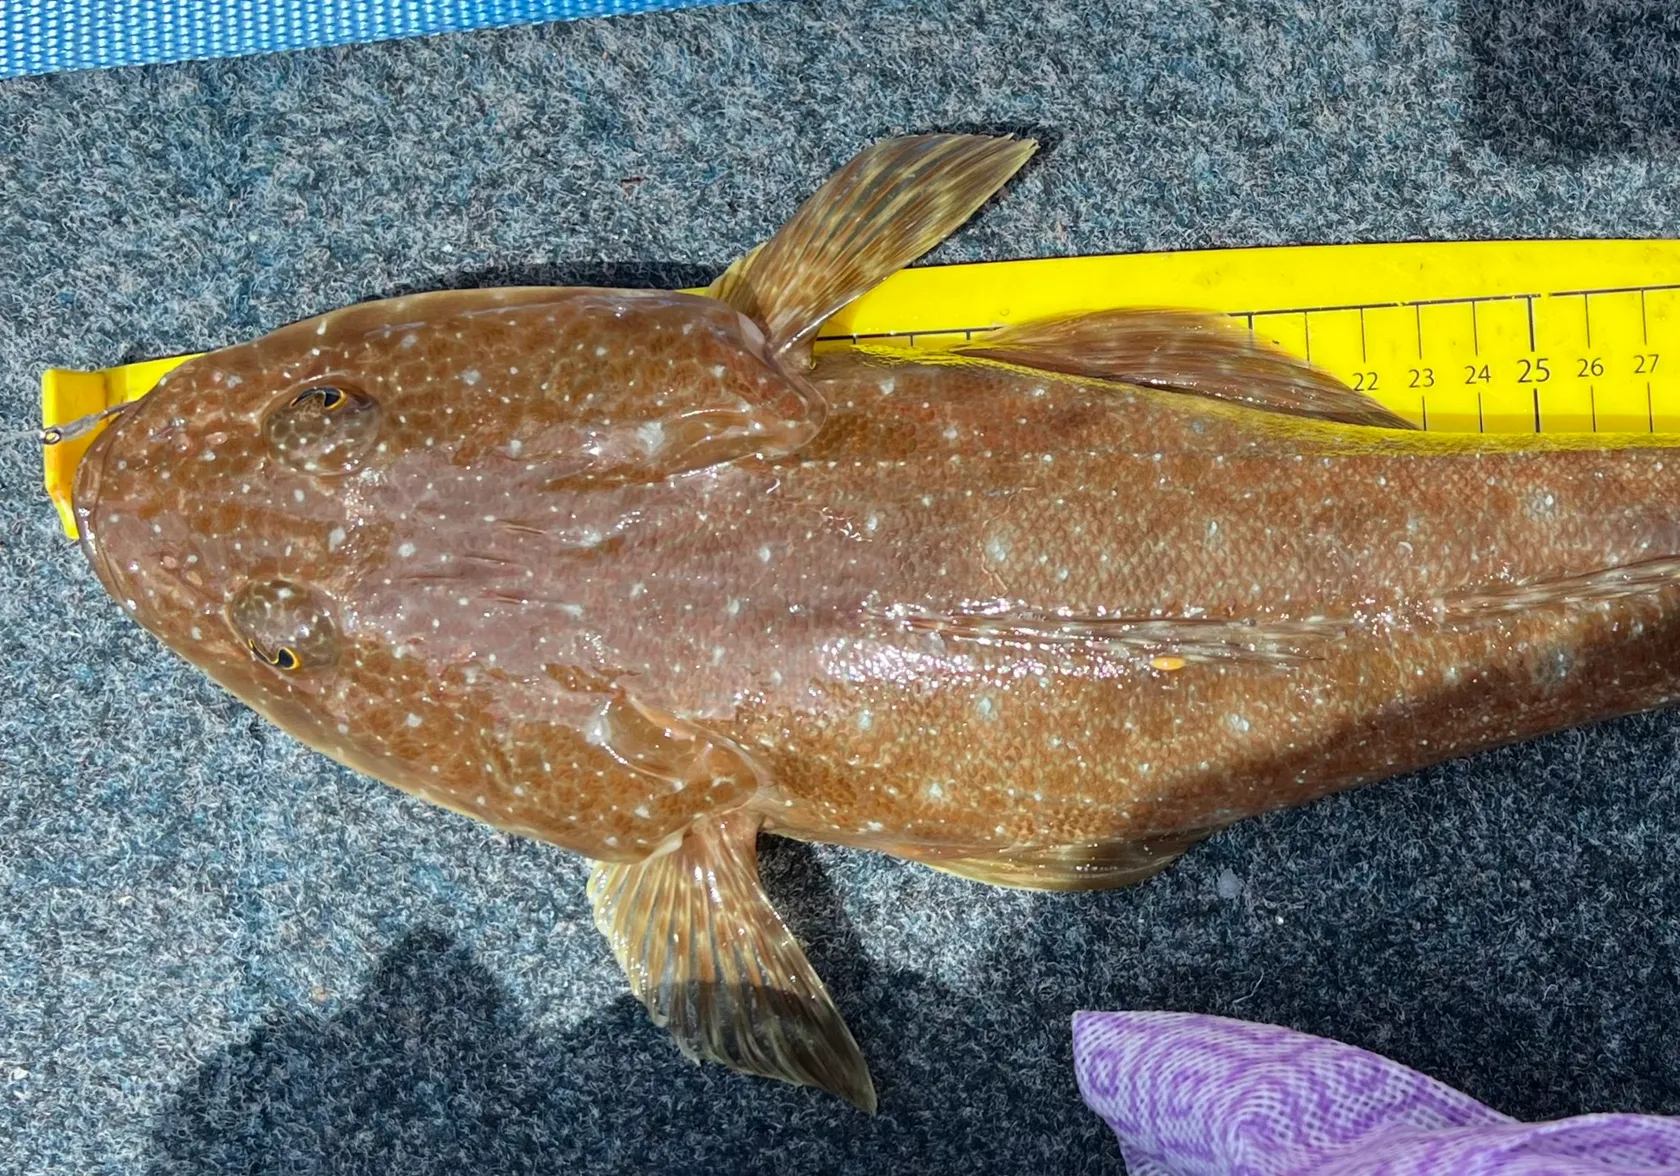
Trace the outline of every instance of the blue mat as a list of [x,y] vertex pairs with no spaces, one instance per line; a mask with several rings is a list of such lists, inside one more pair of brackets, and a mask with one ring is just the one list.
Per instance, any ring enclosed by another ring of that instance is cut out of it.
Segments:
[[1680,230],[1680,23],[1641,0],[1046,1],[804,0],[542,24],[333,49],[0,81],[0,1176],[597,1176],[601,1174],[1118,1176],[1115,1137],[1078,1099],[1068,1019],[1076,1008],[1181,1009],[1280,1024],[1382,1053],[1526,1121],[1608,1110],[1680,1115],[1680,707],[1474,757],[1225,830],[1144,886],[1076,896],[1001,891],[874,854],[764,839],[765,883],[865,1049],[882,1103],[872,1118],[818,1093],[689,1064],[641,1009],[592,920],[581,859],[427,805],[333,764],[259,719],[128,620],[63,533],[40,485],[38,373],[229,344],[366,297],[483,284],[702,285],[785,220],[801,198],[874,137],[916,130],[1017,129],[1047,142],[1038,164],[929,259],[936,262],[1286,243],[1673,234]]
[[0,6],[0,78],[73,70],[244,55],[399,38],[471,29],[698,6],[722,0],[255,0],[8,0]]

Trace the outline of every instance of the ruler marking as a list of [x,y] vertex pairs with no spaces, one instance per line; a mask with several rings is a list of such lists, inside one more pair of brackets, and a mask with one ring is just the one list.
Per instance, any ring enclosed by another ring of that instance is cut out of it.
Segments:
[[913,339],[918,336],[934,336],[963,335],[971,339],[975,332],[989,332],[994,328],[982,327],[973,328],[954,328],[907,331],[890,331],[825,335],[819,335],[816,341],[828,342],[849,340],[856,342],[880,339],[902,338]]
[[1597,295],[1639,293],[1680,289],[1680,282],[1669,284],[1657,284],[1604,288],[1582,289],[1550,292],[1552,297],[1568,297],[1577,296],[1588,297]]
[[[1637,293],[1641,295],[1642,321],[1645,317],[1644,295],[1648,292],[1680,289],[1680,283],[1581,290],[1558,291],[1547,294],[1524,293],[1306,306],[1228,312],[1228,317],[1244,318],[1251,330],[1256,317],[1348,311],[1360,311],[1362,327],[1366,310],[1411,307],[1418,313],[1418,322],[1421,329],[1421,308],[1427,306],[1467,304],[1474,308],[1476,304],[1486,302],[1524,300],[1529,303],[1531,326],[1531,350],[1534,345],[1532,301],[1540,297],[1581,297],[1585,300],[1595,295]],[[896,331],[862,332],[817,335],[817,341],[831,342],[962,334],[971,339],[974,334],[992,331],[994,327],[978,326]]]
[[1535,295],[1526,293],[1515,293],[1504,295],[1473,296],[1427,299],[1408,300],[1402,303],[1388,305],[1415,305],[1424,306],[1433,305],[1474,304],[1483,302],[1508,301],[1535,297]]
[[[1264,317],[1301,315],[1306,360],[1313,362],[1312,314],[1357,311],[1359,323],[1360,363],[1367,366],[1371,361],[1369,310],[1412,308],[1417,362],[1425,364],[1428,348],[1422,317],[1423,308],[1432,306],[1469,305],[1473,357],[1481,358],[1479,303],[1524,300],[1530,354],[1538,354],[1538,328],[1534,301],[1543,298],[1581,297],[1585,345],[1590,355],[1596,344],[1590,299],[1596,295],[1639,295],[1642,346],[1650,347],[1648,292],[1680,289],[1680,282],[1672,283],[1555,291],[1320,305],[1229,312],[1228,317],[1243,319],[1251,334],[1257,334],[1257,319]],[[878,341],[901,340],[911,348],[930,345],[933,339],[952,337],[969,342],[983,338],[997,329],[995,325],[822,334],[817,341],[858,345]],[[1532,409],[1535,433],[1545,433],[1545,410],[1535,386]],[[1597,411],[1597,383],[1588,385],[1590,430],[1600,432]],[[1654,381],[1646,380],[1647,428],[1655,435]],[[1485,390],[1476,391],[1478,432],[1487,433]],[[1424,430],[1430,429],[1426,397],[1420,392],[1420,413]]]
[[1400,301],[1390,301],[1358,304],[1333,304],[1262,309],[1232,312],[1236,316],[1276,316],[1313,313],[1321,313],[1402,307],[1411,303]]

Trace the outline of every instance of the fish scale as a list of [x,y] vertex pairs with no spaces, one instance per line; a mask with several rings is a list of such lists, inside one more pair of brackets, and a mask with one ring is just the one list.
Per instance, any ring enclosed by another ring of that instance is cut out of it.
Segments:
[[1230,821],[1489,746],[1669,702],[1680,695],[1680,473],[1670,437],[1628,438],[1616,445],[1431,436],[1343,382],[1212,316],[1153,310],[1081,311],[1013,325],[937,354],[811,352],[820,324],[957,226],[1023,163],[1031,145],[973,136],[922,136],[879,143],[837,173],[774,238],[733,265],[705,294],[532,289],[453,292],[360,304],[188,362],[106,426],[78,468],[72,501],[85,552],[112,595],[161,641],[301,741],[361,771],[474,818],[591,856],[595,914],[635,992],[686,1053],[876,1104],[866,1064],[830,997],[758,884],[755,840],[761,831],[888,852],[987,883],[1064,891],[1135,883]]

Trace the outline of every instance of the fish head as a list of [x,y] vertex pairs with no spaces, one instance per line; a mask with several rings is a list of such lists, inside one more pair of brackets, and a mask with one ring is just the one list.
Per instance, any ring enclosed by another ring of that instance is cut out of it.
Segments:
[[72,497],[83,551],[105,587],[136,621],[223,686],[292,730],[314,727],[311,699],[332,693],[350,647],[335,588],[345,583],[342,542],[358,503],[351,482],[388,455],[387,407],[348,357],[317,349],[310,363],[278,361],[296,327],[261,341],[208,354],[178,367],[104,429],[77,467]]
[[[712,299],[654,292],[532,290],[456,292],[362,304],[188,361],[112,422],[79,464],[72,497],[86,556],[113,597],[163,643],[301,741],[370,774],[437,799],[481,794],[484,774],[511,780],[512,764],[534,746],[596,781],[628,758],[600,732],[620,730],[645,762],[660,758],[647,723],[615,683],[618,670],[658,644],[631,606],[580,607],[578,592],[626,599],[611,543],[649,494],[670,502],[672,476],[796,445],[816,430],[815,395],[766,351],[762,331],[737,311]],[[624,807],[577,789],[578,810]],[[676,757],[689,765],[711,762],[703,751]],[[691,751],[707,741],[691,729],[684,736]]]

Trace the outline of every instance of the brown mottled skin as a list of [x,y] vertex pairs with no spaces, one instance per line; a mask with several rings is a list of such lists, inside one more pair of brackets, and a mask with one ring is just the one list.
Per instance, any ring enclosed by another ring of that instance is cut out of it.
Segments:
[[[764,252],[735,266],[709,297],[649,292],[529,289],[450,292],[358,305],[189,362],[104,430],[79,468],[73,497],[87,555],[112,594],[162,641],[300,740],[372,776],[482,820],[624,866],[598,869],[591,897],[637,992],[690,1051],[874,1103],[865,1066],[826,994],[756,886],[751,845],[757,830],[880,849],[995,881],[1054,887],[1110,885],[1140,876],[1210,827],[1478,749],[1680,698],[1680,602],[1667,561],[1680,554],[1680,457],[1662,441],[1464,438],[1333,423],[1292,412],[1290,361],[1250,356],[1272,409],[1064,374],[1158,335],[1095,317],[1018,334],[1012,365],[969,356],[831,354],[809,364],[802,341],[825,313],[949,231],[1026,157],[1015,143],[943,137],[893,141],[843,171]],[[1222,649],[1196,646],[1210,621],[1288,640]],[[1645,578],[1624,594],[1583,592],[1580,577],[1638,567]],[[1172,362],[1197,367],[1207,334],[1185,334]],[[1204,362],[1215,383],[1247,370],[1226,353]],[[855,221],[849,241],[871,266],[825,244]],[[1138,621],[1158,622],[1149,643],[1125,638]]]
[[[548,315],[597,293],[486,291],[403,299],[337,312],[188,364],[98,440],[78,475],[77,496],[88,551],[113,594],[165,642],[302,740],[372,775],[478,818],[604,859],[636,860],[703,813],[752,805],[773,831],[930,857],[1156,836],[1206,827],[1492,744],[1668,701],[1680,688],[1673,594],[1447,628],[1383,619],[1381,614],[1502,581],[1545,580],[1680,551],[1680,459],[1665,449],[1520,450],[1290,420],[1238,407],[968,361],[931,364],[841,355],[820,361],[811,378],[830,408],[820,433],[795,456],[700,469],[663,483],[578,484],[564,448],[587,388],[618,386],[674,401],[712,383],[722,405],[764,369],[711,330],[683,337],[685,315],[731,326],[732,311],[683,296],[614,295],[608,301],[669,319],[663,342],[640,316],[582,315],[556,334]],[[938,613],[992,603],[1077,615],[1373,618],[1302,664],[1198,663],[1164,672],[1113,651],[999,647],[908,630],[888,617],[895,606]],[[259,428],[264,413],[329,377],[378,401],[384,447],[348,475],[303,474],[274,459]],[[312,586],[332,601],[341,646],[337,666],[288,673],[250,655],[222,611],[240,585],[270,577]],[[589,731],[606,704],[627,696],[725,738],[689,788],[630,769]]]

